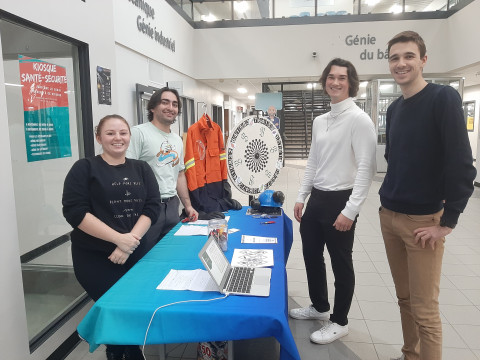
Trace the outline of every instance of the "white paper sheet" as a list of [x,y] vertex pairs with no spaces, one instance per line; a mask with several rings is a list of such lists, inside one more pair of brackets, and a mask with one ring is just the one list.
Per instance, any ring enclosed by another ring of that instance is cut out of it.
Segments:
[[256,236],[246,235],[242,235],[241,242],[242,243],[277,243],[277,238],[275,237],[268,237]]
[[[192,225],[208,225],[208,221],[210,220],[198,220],[196,221],[192,222],[188,222],[185,224]],[[226,220],[228,224],[228,222],[230,218],[230,216],[225,216],[225,220]]]
[[[185,236],[200,235],[204,235],[204,236],[208,235],[208,227],[206,226],[192,225],[182,225],[177,231],[174,235],[177,236]],[[233,233],[238,231],[240,230],[235,228],[232,228],[228,229],[228,234]]]
[[205,270],[198,269],[194,270],[179,270],[171,269],[170,271],[160,284],[158,285],[156,289],[163,290],[180,290],[203,291],[218,291],[218,288],[208,272]]
[[239,267],[269,267],[274,265],[273,250],[271,249],[238,249],[237,247],[234,251],[231,263],[232,266]]
[[208,230],[207,226],[191,225],[182,225],[177,231],[174,235],[177,236],[183,236],[200,235],[204,235],[204,236],[208,235]]

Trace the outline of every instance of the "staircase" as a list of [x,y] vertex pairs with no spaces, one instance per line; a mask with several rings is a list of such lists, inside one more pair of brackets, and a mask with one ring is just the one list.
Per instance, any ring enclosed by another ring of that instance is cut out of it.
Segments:
[[308,157],[311,141],[311,130],[314,118],[330,110],[330,101],[328,96],[324,95],[322,90],[296,90],[294,91],[283,91],[283,113],[284,135],[284,149],[285,159],[304,159]]

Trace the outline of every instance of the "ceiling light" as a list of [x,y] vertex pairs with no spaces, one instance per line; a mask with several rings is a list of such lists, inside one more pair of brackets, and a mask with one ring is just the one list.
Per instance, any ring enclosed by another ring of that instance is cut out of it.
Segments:
[[247,93],[247,89],[243,87],[239,87],[238,89],[237,87],[237,92],[242,93],[240,94],[244,94]]
[[308,83],[307,86],[308,89],[316,88],[317,84],[315,83]]
[[391,91],[390,92],[393,90],[393,84],[382,84],[383,85],[380,85],[379,89],[381,90],[379,91],[385,92]]
[[234,9],[239,13],[245,13],[249,8],[249,6],[247,2],[245,1],[235,1],[234,4]]
[[213,14],[209,13],[208,15],[201,15],[201,20],[208,22],[212,22],[217,20],[217,19]]
[[394,6],[393,4],[389,10],[389,12],[394,13],[394,14],[401,13],[403,11],[402,6],[401,6],[398,4],[394,4]]
[[22,87],[24,86],[21,84],[6,83],[5,83],[3,83],[7,86]]
[[255,95],[250,95],[249,94],[248,99],[253,100],[255,99]]

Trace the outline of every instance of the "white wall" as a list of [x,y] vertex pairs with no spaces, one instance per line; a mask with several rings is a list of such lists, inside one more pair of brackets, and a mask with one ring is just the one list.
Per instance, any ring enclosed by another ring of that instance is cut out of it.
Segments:
[[[245,78],[318,76],[331,58],[339,56],[352,61],[360,75],[369,78],[389,76],[386,60],[377,58],[382,50],[386,50],[386,45],[389,39],[400,31],[413,30],[421,34],[427,45],[428,62],[425,68],[426,76],[451,71],[480,61],[480,47],[476,46],[477,41],[475,34],[480,33],[480,24],[477,18],[480,13],[480,1],[474,1],[450,18],[434,20],[412,20],[299,25],[208,29],[197,29],[194,34],[194,53],[211,54],[215,53],[215,57],[196,57],[197,63],[193,77],[199,79],[224,78]],[[346,40],[357,37],[370,39],[375,38],[375,44],[359,45],[347,45]],[[361,56],[365,50],[374,58],[363,60]],[[314,60],[311,55],[314,50],[318,55]]]
[[[152,6],[155,11],[154,18],[147,18],[145,13],[128,0],[115,0],[113,3],[115,34],[115,42],[133,50],[147,57],[155,60],[180,72],[191,76],[193,73],[194,62],[193,43],[193,37],[194,29],[170,6],[163,0],[147,0],[148,4]],[[169,39],[175,41],[175,51],[170,50],[145,34],[140,32],[137,27],[137,18],[139,17],[153,29],[162,34]]]
[[[14,360],[38,360],[47,358],[74,330],[79,320],[78,316],[57,331],[55,335],[37,349],[34,353],[30,355],[22,284],[19,247],[11,159],[10,141],[7,117],[3,61],[0,65],[0,107],[0,149],[3,155],[0,159],[1,172],[0,177],[1,188],[0,225],[5,236],[0,254],[0,286],[4,295],[0,300],[0,334],[2,334],[2,358]],[[90,75],[91,83],[93,118],[98,119],[104,115],[116,111],[115,106],[97,105],[96,65],[112,69],[112,73],[115,74],[112,0],[92,1],[65,1],[61,0],[25,1],[0,0],[0,9],[70,37],[89,44]],[[28,218],[21,217],[22,226],[27,226]],[[117,96],[114,86],[111,93],[114,100]]]
[[[168,82],[181,82],[183,90],[181,95],[188,97],[193,98],[195,102],[194,107],[196,112],[198,102],[203,102],[207,104],[207,113],[211,116],[211,105],[219,105],[223,107],[224,94],[192,78],[143,55],[133,51],[123,46],[118,44],[115,49],[118,75],[117,73],[118,112],[123,116],[132,124],[136,124],[137,120],[135,94],[135,87],[136,83],[147,86],[161,87],[165,86]],[[181,124],[178,122],[173,126],[172,130],[179,133],[186,132],[187,129],[181,128]],[[196,114],[196,121],[202,114]]]
[[[5,344],[2,356],[14,360],[28,359],[28,336],[26,330],[26,317],[19,257],[20,257],[17,228],[12,170],[8,121],[2,120],[7,118],[7,112],[5,86],[0,86],[0,131],[0,166],[2,170],[0,174],[0,196],[1,200],[0,215],[0,227],[3,233],[8,235],[2,243],[2,251],[0,251],[0,287],[6,296],[1,296],[0,301],[0,332],[2,336],[1,344]],[[0,82],[4,83],[3,60],[0,64]],[[3,58],[1,45],[0,47],[0,58]]]
[[[443,40],[446,34],[445,20],[430,20],[425,21],[360,22],[354,23],[321,24],[213,29],[198,29],[195,33],[195,53],[215,54],[215,56],[198,57],[194,77],[199,79],[222,78],[243,78],[319,76],[326,65],[333,57],[342,57],[352,61],[361,75],[371,78],[378,77],[389,77],[387,61],[383,58],[388,40],[398,32],[409,29],[419,32],[430,46],[428,51],[429,59],[425,71],[431,73],[442,73],[450,70],[444,60],[447,52],[447,44]],[[362,45],[351,42],[358,36],[359,41],[363,39],[370,44]],[[365,52],[373,58],[362,59]],[[317,52],[317,58],[312,57],[313,50]]]
[[443,61],[448,62],[447,66],[451,70],[458,69],[468,65],[476,63],[480,61],[480,48],[478,42],[477,36],[480,32],[480,23],[478,20],[480,13],[480,1],[474,1],[447,20],[446,27],[445,37],[440,40],[448,46],[448,51],[443,54]]
[[[167,82],[182,82],[183,90],[182,95],[195,99],[195,109],[197,113],[197,102],[203,102],[207,104],[207,113],[211,115],[211,105],[219,105],[223,107],[224,96],[221,92],[206,85],[196,80],[193,76],[198,65],[198,58],[205,57],[210,58],[209,54],[204,52],[195,53],[194,38],[194,31],[186,21],[181,18],[164,0],[151,0],[147,2],[155,9],[154,18],[146,18],[146,14],[127,0],[114,1],[115,43],[116,41],[115,53],[117,72],[116,91],[118,95],[118,111],[129,120],[132,124],[136,124],[135,83],[158,87],[165,86]],[[175,51],[172,51],[138,30],[137,25],[138,16],[153,29],[164,34],[175,42]],[[186,129],[178,129],[182,132],[186,132]],[[196,113],[197,119],[202,115]],[[178,123],[174,126],[181,127]]]

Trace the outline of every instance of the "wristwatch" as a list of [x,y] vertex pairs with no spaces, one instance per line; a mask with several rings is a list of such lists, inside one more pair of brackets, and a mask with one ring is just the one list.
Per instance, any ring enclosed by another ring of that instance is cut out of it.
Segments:
[[449,221],[444,217],[443,216],[440,220],[440,226],[444,227],[448,227],[452,229],[454,229],[456,225],[457,224],[450,221]]

